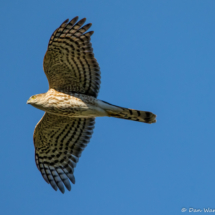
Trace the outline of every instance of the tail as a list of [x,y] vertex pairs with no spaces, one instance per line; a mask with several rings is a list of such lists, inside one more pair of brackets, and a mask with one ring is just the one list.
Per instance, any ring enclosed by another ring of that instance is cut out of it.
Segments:
[[152,113],[147,111],[143,111],[131,109],[121,107],[109,104],[110,103],[104,102],[107,104],[112,106],[112,108],[105,108],[105,109],[108,114],[108,116],[113,117],[130,120],[142,122],[151,124],[156,122],[156,115]]

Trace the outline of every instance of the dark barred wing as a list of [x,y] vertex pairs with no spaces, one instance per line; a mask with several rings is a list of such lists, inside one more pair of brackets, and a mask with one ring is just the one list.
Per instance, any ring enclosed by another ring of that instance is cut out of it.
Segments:
[[34,134],[35,156],[36,164],[46,182],[51,184],[51,185],[55,190],[59,189],[64,194],[64,186],[69,190],[71,190],[71,186],[69,180],[74,184],[75,182],[74,173],[74,169],[80,157],[82,152],[86,146],[90,139],[93,131],[95,120],[94,118],[71,118],[53,115],[46,113],[37,125],[35,129]]
[[49,87],[65,93],[75,92],[97,97],[99,91],[100,85],[100,69],[98,64],[94,56],[92,46],[90,42],[90,37],[93,33],[93,31],[85,32],[90,28],[92,24],[91,23],[84,26],[83,25],[87,18],[81,19],[77,23],[78,17],[74,17],[69,23],[67,19],[59,28],[55,30],[51,37],[48,45],[48,49],[45,55],[43,64],[45,73],[48,79],[49,83]]

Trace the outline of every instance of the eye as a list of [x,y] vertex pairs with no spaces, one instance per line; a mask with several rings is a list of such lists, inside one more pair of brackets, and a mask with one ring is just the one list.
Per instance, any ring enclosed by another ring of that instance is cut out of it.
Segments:
[[35,96],[30,97],[33,99],[34,99],[37,97]]

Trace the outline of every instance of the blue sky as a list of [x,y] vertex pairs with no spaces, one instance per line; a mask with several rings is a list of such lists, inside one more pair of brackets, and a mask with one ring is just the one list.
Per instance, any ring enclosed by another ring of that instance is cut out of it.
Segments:
[[[0,52],[1,64],[0,78],[1,82],[1,133],[0,137],[1,145],[0,159],[1,167],[1,214],[8,215],[19,214],[23,215],[68,214],[116,215],[163,214],[167,215],[187,214],[190,212],[181,212],[182,207],[201,209],[208,207],[215,208],[215,139],[214,124],[215,60],[215,30],[214,26],[215,16],[215,1],[209,0],[142,1],[138,0],[129,1],[117,0],[101,1],[97,0],[59,1],[54,0],[40,1],[1,1],[0,6],[1,46]],[[75,170],[76,184],[72,186],[72,191],[64,194],[55,191],[44,181],[36,167],[34,159],[33,132],[36,124],[42,116],[43,112],[25,104],[28,98],[32,95],[48,91],[48,83],[42,68],[43,59],[51,33],[67,18],[72,18],[77,15],[81,18],[86,17],[88,22],[94,23],[91,29],[95,31],[92,40],[95,56],[100,64],[102,78],[101,89],[98,98],[114,104],[135,109],[151,111],[157,114],[157,123],[152,125],[113,118],[97,118],[93,136],[88,146],[84,151]]]

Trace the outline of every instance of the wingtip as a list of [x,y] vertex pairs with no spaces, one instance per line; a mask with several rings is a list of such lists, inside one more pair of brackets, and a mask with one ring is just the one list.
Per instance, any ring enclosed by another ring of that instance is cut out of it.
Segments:
[[92,36],[94,33],[94,31],[90,31],[85,34],[88,34],[88,36]]
[[65,192],[64,186],[63,186],[62,182],[58,184],[58,187],[62,194],[66,193]]
[[67,23],[69,20],[70,19],[66,19],[63,23]]
[[84,26],[87,26],[89,29],[92,25],[92,23],[89,23]]

